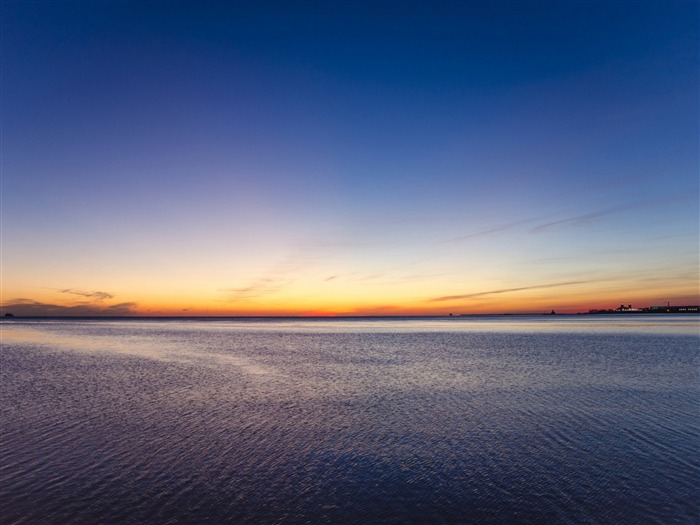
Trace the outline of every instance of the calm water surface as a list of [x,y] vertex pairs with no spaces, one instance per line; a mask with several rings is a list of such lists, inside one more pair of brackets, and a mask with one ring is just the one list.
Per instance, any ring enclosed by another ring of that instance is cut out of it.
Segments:
[[700,520],[700,317],[648,316],[619,316],[326,320],[16,320],[1,321],[0,382],[0,524],[168,523],[544,524],[697,524]]

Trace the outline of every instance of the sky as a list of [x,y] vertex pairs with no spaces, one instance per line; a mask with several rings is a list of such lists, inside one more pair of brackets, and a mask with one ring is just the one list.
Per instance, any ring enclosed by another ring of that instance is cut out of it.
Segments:
[[581,312],[600,307],[700,304],[699,74],[700,6],[697,2],[286,2],[1,2],[1,311],[21,315],[454,315],[476,313]]

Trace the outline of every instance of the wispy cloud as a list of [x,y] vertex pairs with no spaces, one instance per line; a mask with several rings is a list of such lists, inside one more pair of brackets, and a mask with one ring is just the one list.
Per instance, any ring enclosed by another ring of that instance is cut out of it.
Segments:
[[386,273],[381,274],[369,275],[365,277],[357,279],[356,282],[360,283],[365,282],[369,282],[375,286],[404,286],[410,283],[419,283],[437,277],[444,275],[443,273],[401,274],[394,275]]
[[70,288],[65,288],[61,289],[55,289],[60,293],[76,295],[89,298],[100,301],[105,300],[113,299],[114,295],[113,294],[101,291],[87,291],[78,289]]
[[112,305],[108,306],[105,310],[111,312],[121,312],[121,314],[125,315],[128,313],[134,313],[135,309],[137,306],[137,302],[125,302]]
[[247,286],[232,288],[222,288],[217,291],[228,294],[228,301],[237,301],[255,298],[279,292],[291,284],[293,279],[261,278],[256,280]]
[[585,284],[590,281],[568,281],[564,282],[544,284],[522,287],[503,289],[492,290],[468,294],[447,296],[430,299],[430,302],[438,302],[460,300],[499,294],[523,291],[527,290],[551,288]]
[[284,256],[262,271],[256,276],[243,282],[244,286],[224,287],[218,288],[217,292],[229,295],[224,300],[228,302],[242,301],[276,293],[282,291],[296,281],[300,273],[315,265],[315,259],[306,251],[296,250]]
[[8,301],[2,305],[3,310],[18,316],[83,316],[87,317],[96,316],[121,316],[136,315],[137,302],[125,302],[111,305],[82,304],[69,306],[38,302],[30,299],[22,298],[18,298]]
[[454,243],[481,237],[486,237],[494,235],[534,221],[534,219],[524,219],[522,220],[514,221],[498,225],[488,228],[441,241],[443,243]]
[[577,226],[583,225],[599,218],[619,213],[624,211],[638,209],[648,209],[652,207],[664,206],[690,199],[697,199],[697,188],[694,191],[684,195],[675,195],[665,196],[653,199],[630,202],[607,208],[544,223],[534,227],[530,231],[534,233],[548,230],[560,226],[564,226],[568,225]]
[[605,216],[615,214],[627,210],[641,207],[641,203],[632,203],[613,207],[584,214],[582,214],[538,225],[530,230],[532,232],[540,232],[548,230],[557,226],[568,225],[573,225],[575,226],[582,225],[594,220]]

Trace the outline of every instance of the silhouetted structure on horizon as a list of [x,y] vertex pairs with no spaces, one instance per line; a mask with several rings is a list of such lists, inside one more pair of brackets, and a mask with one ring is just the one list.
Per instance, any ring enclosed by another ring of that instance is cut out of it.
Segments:
[[627,306],[621,303],[620,308],[603,310],[594,309],[587,312],[590,314],[614,314],[637,313],[678,313],[682,314],[687,313],[700,313],[700,306],[698,305],[671,306],[669,303],[665,306],[653,306],[641,308],[642,309],[633,308],[631,304]]

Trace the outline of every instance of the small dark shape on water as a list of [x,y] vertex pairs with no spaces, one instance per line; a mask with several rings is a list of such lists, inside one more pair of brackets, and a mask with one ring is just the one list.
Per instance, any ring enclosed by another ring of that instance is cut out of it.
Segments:
[[14,315],[13,314],[8,312],[9,313],[5,313],[4,317],[14,317]]

